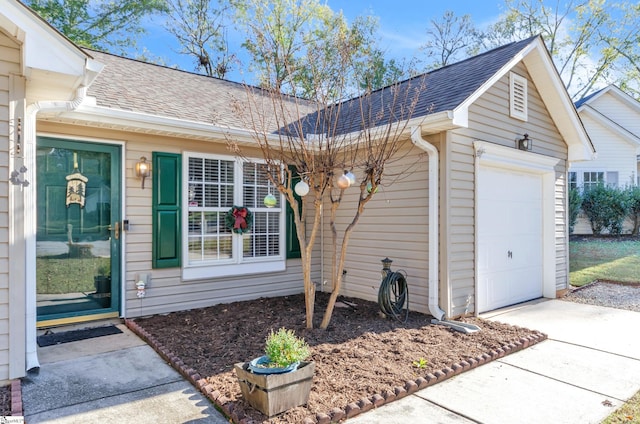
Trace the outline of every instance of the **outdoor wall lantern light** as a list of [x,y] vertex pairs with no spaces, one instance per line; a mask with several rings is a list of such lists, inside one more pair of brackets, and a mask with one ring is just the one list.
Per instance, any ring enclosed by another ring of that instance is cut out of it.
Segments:
[[528,134],[525,133],[522,139],[516,139],[516,147],[520,150],[529,151],[533,150],[532,149],[533,140],[529,138]]
[[144,190],[144,182],[146,178],[150,176],[151,166],[147,161],[146,157],[142,156],[135,166],[135,175],[143,181],[141,186]]

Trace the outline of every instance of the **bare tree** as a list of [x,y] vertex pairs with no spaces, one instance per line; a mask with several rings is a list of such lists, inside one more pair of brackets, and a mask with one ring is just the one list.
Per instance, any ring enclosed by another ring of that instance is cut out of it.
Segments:
[[627,6],[616,4],[607,4],[602,0],[570,0],[564,4],[558,0],[554,2],[546,2],[542,0],[505,0],[507,11],[502,19],[487,30],[484,37],[485,47],[496,47],[510,41],[515,41],[541,34],[567,89],[574,99],[578,99],[590,92],[595,85],[611,78],[611,72],[618,57],[617,53],[606,45],[604,37],[612,20],[612,13]]
[[230,6],[223,1],[213,2],[209,0],[168,0],[167,5],[169,12],[169,19],[165,26],[168,32],[175,36],[181,47],[179,52],[193,57],[195,61],[197,70],[203,71],[207,75],[224,79],[238,61],[236,55],[230,52],[227,39],[227,29]]
[[473,23],[470,15],[457,16],[451,11],[446,11],[442,17],[438,20],[432,19],[427,30],[427,42],[422,48],[427,54],[429,62],[428,68],[433,69],[445,66],[469,56],[477,54],[481,43],[479,32],[475,27]]
[[[385,171],[389,164],[399,159],[400,148],[407,139],[409,121],[424,90],[424,77],[418,77],[377,91],[363,90],[357,98],[335,103],[319,101],[312,102],[284,94],[277,90],[246,87],[246,99],[238,99],[236,106],[237,115],[252,134],[267,164],[268,178],[291,206],[294,214],[297,236],[300,243],[304,286],[307,328],[313,328],[315,285],[311,278],[312,254],[320,229],[324,204],[330,205],[329,224],[332,235],[331,282],[332,292],[320,328],[326,329],[330,322],[336,300],[342,285],[342,275],[350,237],[364,211],[364,207],[374,196],[379,185],[390,178]],[[352,218],[345,228],[340,228],[335,217],[349,185],[359,192]],[[339,78],[330,82],[315,78],[316,93],[325,93],[325,100],[354,89]],[[309,192],[300,205],[293,192],[303,193],[306,185]],[[242,148],[229,137],[232,149],[242,156]],[[302,178],[302,187],[294,185],[296,175]],[[342,65],[346,68],[352,65],[346,60]],[[334,48],[347,48],[337,43]]]

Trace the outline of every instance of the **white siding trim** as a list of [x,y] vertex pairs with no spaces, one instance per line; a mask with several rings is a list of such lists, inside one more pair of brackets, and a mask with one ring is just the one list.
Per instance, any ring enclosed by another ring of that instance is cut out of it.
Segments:
[[[23,188],[19,186],[9,185],[9,242],[11,247],[8,258],[9,262],[8,277],[13,284],[9,284],[8,291],[9,328],[8,333],[9,342],[7,348],[9,352],[9,380],[25,376],[26,362],[25,350],[26,342],[26,321],[20,318],[25,316],[26,308],[25,290],[22,285],[17,283],[25,281],[26,263],[26,246],[24,234],[24,216],[22,212],[24,208]],[[24,121],[25,104],[24,100],[26,83],[23,77],[15,75],[9,75],[9,148],[16,146],[17,122],[18,117]],[[9,155],[9,170],[18,169],[18,164],[23,161],[18,156]]]
[[[478,180],[480,166],[488,166],[525,172],[542,175],[542,195],[543,199],[542,212],[543,221],[542,225],[543,237],[543,269],[542,273],[543,283],[543,296],[549,298],[556,298],[556,255],[555,236],[556,232],[555,221],[555,167],[562,161],[559,159],[506,147],[491,143],[479,141],[474,141],[476,186],[474,195],[475,209],[478,210],[478,187],[482,182]],[[475,299],[478,300],[478,239],[476,236],[475,241]],[[476,211],[475,218],[476,229],[478,226],[478,214]],[[477,304],[474,311],[478,314]]]

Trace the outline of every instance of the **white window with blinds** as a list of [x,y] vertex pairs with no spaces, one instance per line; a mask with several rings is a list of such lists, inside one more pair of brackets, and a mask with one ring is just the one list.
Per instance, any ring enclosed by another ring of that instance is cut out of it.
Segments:
[[510,76],[510,116],[527,122],[528,116],[528,83],[527,79],[511,71]]
[[[258,161],[250,162],[238,158],[190,152],[183,154],[183,251],[184,258],[183,279],[195,279],[285,270],[284,244],[285,212],[282,198],[267,178],[266,165]],[[234,221],[230,221],[229,215],[234,208],[248,211],[252,217],[242,219],[250,224],[247,231],[240,233],[233,231]],[[267,208],[264,204],[264,197],[270,193],[277,199],[275,207]]]

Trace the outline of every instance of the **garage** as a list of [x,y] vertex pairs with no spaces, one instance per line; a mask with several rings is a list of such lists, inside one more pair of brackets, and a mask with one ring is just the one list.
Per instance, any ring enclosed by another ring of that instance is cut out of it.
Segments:
[[543,176],[539,173],[529,173],[517,170],[487,166],[479,166],[477,195],[478,213],[477,221],[478,271],[477,302],[479,313],[533,299],[543,297]]

